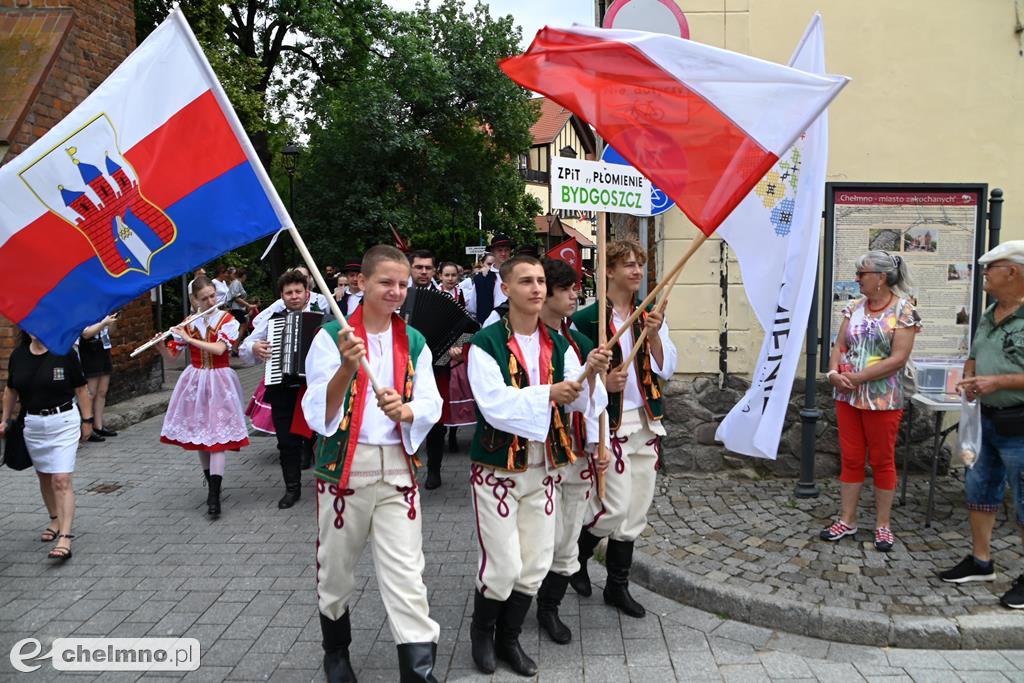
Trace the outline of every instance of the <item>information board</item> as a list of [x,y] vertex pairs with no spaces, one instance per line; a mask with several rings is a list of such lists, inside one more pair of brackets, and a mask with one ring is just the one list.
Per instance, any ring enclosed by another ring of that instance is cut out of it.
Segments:
[[[922,329],[915,340],[913,357],[963,357],[967,354],[976,318],[981,310],[981,277],[975,261],[984,251],[987,184],[968,184],[826,183],[825,250],[823,293],[823,335],[826,345],[834,341],[842,321],[842,309],[861,296],[855,273],[857,259],[869,250],[883,250],[902,257],[908,265],[918,312],[922,319]],[[822,355],[821,370],[828,370],[828,348]]]

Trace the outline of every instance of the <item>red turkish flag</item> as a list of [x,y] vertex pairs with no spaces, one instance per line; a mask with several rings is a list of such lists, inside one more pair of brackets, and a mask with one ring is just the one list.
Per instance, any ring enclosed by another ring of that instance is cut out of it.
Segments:
[[548,258],[564,261],[576,271],[578,284],[582,278],[582,256],[579,243],[573,238],[570,238],[564,242],[557,245],[549,250],[546,254]]

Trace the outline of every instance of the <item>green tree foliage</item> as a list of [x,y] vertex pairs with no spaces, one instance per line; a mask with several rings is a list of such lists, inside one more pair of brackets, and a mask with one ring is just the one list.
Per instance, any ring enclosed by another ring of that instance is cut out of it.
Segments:
[[520,32],[510,16],[494,19],[482,3],[466,10],[460,0],[445,0],[435,10],[422,5],[413,12],[396,12],[378,5],[373,26],[367,26],[368,49],[340,66],[325,57],[322,69],[335,77],[312,84],[309,103],[308,144],[297,179],[296,220],[314,251],[334,261],[378,242],[392,242],[389,223],[415,248],[430,248],[441,258],[465,261],[464,247],[479,243],[478,210],[483,212],[484,231],[510,233],[521,245],[533,241],[533,218],[541,210],[536,200],[527,194],[517,167],[518,156],[532,144],[529,129],[538,114],[525,91],[502,74],[496,61],[519,51]]
[[[441,257],[466,261],[464,246],[478,244],[477,211],[482,211],[485,232],[506,232],[523,244],[533,242],[533,219],[541,207],[528,193],[517,169],[518,156],[530,147],[529,128],[538,116],[527,92],[502,75],[496,61],[519,51],[520,31],[509,17],[493,18],[483,3],[467,9],[461,0],[444,0],[434,9],[424,4],[412,12],[393,11],[378,0],[178,0],[181,7],[286,204],[290,185],[279,154],[289,139],[304,131],[303,150],[295,176],[295,220],[320,265],[357,255],[372,243],[391,242],[390,223],[416,248],[431,248]],[[174,0],[136,0],[137,38],[143,40],[170,12]],[[265,241],[234,252],[239,262],[250,266],[249,289],[266,290],[271,286],[271,267],[259,260]],[[288,238],[281,238],[286,248],[272,270],[299,262]]]

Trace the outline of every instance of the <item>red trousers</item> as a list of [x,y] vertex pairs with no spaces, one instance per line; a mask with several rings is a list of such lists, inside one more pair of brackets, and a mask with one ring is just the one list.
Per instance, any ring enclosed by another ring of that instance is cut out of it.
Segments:
[[903,409],[874,411],[856,408],[844,401],[835,401],[841,456],[841,468],[840,481],[846,483],[863,483],[865,476],[865,465],[869,456],[876,488],[882,490],[892,490],[896,488],[897,476],[895,462],[895,446]]

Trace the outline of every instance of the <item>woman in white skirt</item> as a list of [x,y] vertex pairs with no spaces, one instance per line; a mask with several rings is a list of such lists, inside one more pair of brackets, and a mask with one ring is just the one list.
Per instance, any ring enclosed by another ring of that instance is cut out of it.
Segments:
[[[171,360],[187,347],[190,361],[177,382],[168,406],[160,436],[161,442],[176,445],[186,450],[198,452],[209,490],[207,499],[208,515],[218,517],[221,511],[220,492],[226,464],[225,451],[237,451],[248,443],[248,432],[242,408],[242,388],[237,375],[229,366],[230,350],[239,336],[240,325],[228,312],[217,310],[186,325],[172,328],[172,339],[166,344],[156,345],[165,359]],[[210,279],[198,276],[192,283],[190,297],[195,310],[203,312],[216,303],[216,290]]]
[[24,439],[38,477],[42,497],[50,518],[50,523],[40,536],[42,542],[58,541],[47,556],[60,561],[70,560],[75,501],[72,479],[79,441],[88,439],[92,432],[92,403],[80,362],[74,353],[59,355],[51,352],[33,335],[23,334],[23,343],[12,352],[9,361],[7,385],[3,397],[0,436],[6,435],[6,429],[13,421],[15,404],[19,403],[24,417]]

